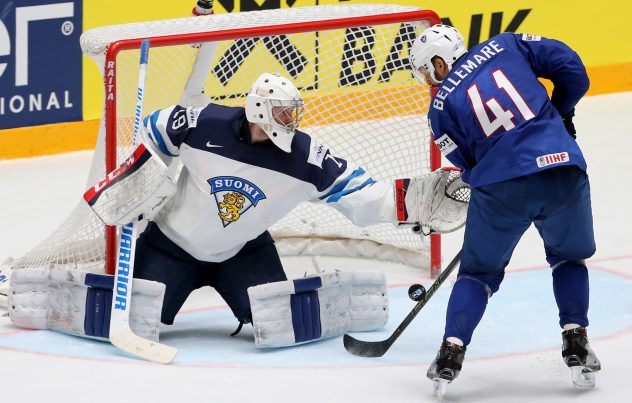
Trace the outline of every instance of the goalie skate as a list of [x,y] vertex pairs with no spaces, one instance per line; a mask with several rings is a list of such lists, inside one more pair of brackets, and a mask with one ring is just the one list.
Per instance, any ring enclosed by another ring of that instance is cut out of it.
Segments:
[[442,399],[447,389],[447,385],[457,378],[462,368],[466,347],[461,346],[444,340],[436,357],[427,372],[427,377],[433,381],[434,393],[435,396]]
[[574,386],[579,389],[590,389],[595,387],[595,373],[601,369],[600,362],[591,348],[588,342],[586,329],[582,327],[562,332],[563,342],[563,348],[562,355],[565,363],[571,369],[572,379]]

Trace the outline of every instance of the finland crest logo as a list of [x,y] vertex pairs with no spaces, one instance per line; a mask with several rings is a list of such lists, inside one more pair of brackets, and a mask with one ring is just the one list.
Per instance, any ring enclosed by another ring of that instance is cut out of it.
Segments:
[[259,201],[266,198],[265,194],[254,184],[242,178],[229,176],[221,176],[208,179],[211,189],[211,193],[215,198],[218,209],[218,214],[223,223],[224,228],[236,221],[249,209],[256,206]]

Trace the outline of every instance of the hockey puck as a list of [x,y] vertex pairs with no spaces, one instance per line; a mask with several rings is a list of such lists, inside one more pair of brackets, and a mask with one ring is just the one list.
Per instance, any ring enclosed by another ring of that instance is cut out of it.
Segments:
[[422,300],[426,293],[426,290],[424,286],[420,284],[414,284],[409,287],[408,292],[410,299],[417,302]]

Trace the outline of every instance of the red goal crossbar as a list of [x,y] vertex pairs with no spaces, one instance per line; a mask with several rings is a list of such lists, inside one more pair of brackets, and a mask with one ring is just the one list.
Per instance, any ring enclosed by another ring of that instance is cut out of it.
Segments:
[[[431,25],[440,23],[440,18],[435,12],[428,10],[412,11],[378,15],[344,18],[322,21],[316,21],[234,29],[206,32],[187,33],[178,35],[170,35],[151,37],[151,47],[159,47],[229,40],[315,31],[324,31],[343,28],[388,24],[403,22],[426,21]],[[105,96],[105,165],[106,172],[110,172],[117,167],[117,112],[116,108],[117,96],[117,57],[122,50],[140,49],[141,41],[148,38],[136,38],[112,42],[108,47],[105,59],[104,74]],[[116,227],[106,226],[106,235],[105,266],[107,273],[114,273],[116,257]],[[431,273],[434,277],[440,270],[441,262],[441,240],[439,234],[432,234],[431,238],[430,251],[430,263]],[[433,171],[441,166],[441,154],[431,140],[430,164]]]

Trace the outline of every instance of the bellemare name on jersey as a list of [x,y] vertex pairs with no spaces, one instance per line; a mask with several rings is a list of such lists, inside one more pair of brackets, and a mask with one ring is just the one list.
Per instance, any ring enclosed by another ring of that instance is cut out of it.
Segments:
[[[466,60],[460,64],[458,68],[452,70],[450,75],[453,73],[460,79],[456,80],[449,76],[442,84],[434,98],[432,104],[433,108],[442,111],[444,102],[448,95],[453,92],[456,87],[474,70],[492,58],[505,50],[493,39],[489,44],[483,47],[478,51],[471,54],[467,54]],[[453,85],[452,86],[448,85],[448,82]]]

